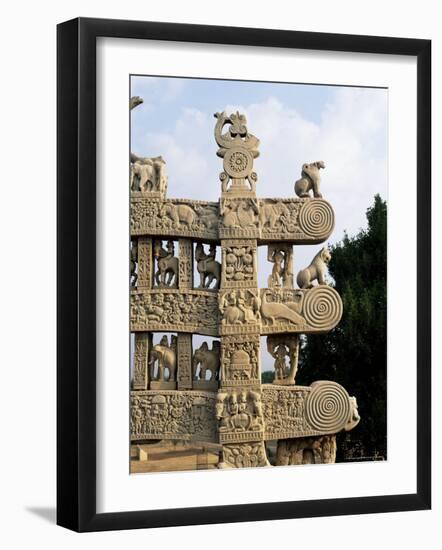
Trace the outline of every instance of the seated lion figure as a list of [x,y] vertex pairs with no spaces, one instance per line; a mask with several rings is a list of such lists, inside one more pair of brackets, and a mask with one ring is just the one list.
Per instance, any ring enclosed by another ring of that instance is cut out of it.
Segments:
[[328,248],[324,247],[317,253],[308,267],[298,272],[297,279],[297,283],[300,289],[308,289],[313,287],[313,283],[316,279],[319,285],[323,285],[327,284],[325,276],[327,270],[327,266],[331,259],[331,254]]
[[312,191],[315,198],[322,198],[319,188],[320,186],[320,169],[324,169],[325,165],[324,161],[315,161],[317,162],[303,164],[301,174],[301,178],[295,182],[294,191],[301,198],[310,197],[309,192]]

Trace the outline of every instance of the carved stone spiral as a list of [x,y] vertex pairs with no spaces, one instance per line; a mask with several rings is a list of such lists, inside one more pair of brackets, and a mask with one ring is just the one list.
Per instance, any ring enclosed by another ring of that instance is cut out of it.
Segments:
[[306,201],[301,208],[299,216],[299,224],[302,231],[311,238],[324,239],[328,237],[332,231],[334,226],[334,213],[332,208],[327,201],[319,199],[315,199]]
[[338,293],[332,288],[326,285],[318,285],[306,292],[303,307],[303,315],[309,325],[315,329],[322,330],[333,328],[339,321],[342,315],[342,302]]
[[312,429],[316,430],[322,433],[336,433],[342,430],[346,424],[351,414],[351,406],[348,394],[344,388],[338,384],[333,382],[325,382],[321,381],[312,385],[312,389],[306,401],[305,410],[307,420]]

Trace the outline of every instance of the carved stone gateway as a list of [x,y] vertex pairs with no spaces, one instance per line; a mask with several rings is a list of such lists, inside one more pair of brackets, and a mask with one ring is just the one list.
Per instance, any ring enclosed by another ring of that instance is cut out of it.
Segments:
[[[253,162],[259,155],[259,140],[249,132],[245,116],[237,112],[229,115],[216,112],[215,138],[223,164],[220,200],[216,202],[166,198],[167,183],[166,164],[162,157],[148,158],[131,155],[131,177],[130,322],[135,341],[130,424],[132,441],[171,439],[215,443],[222,447],[218,468],[269,466],[265,442],[277,440],[276,465],[330,463],[336,460],[336,433],[354,428],[359,421],[356,399],[349,396],[343,387],[333,381],[318,381],[309,386],[296,385],[300,334],[317,334],[329,331],[338,324],[342,315],[342,303],[339,294],[327,283],[326,274],[330,253],[327,248],[320,249],[308,267],[299,266],[295,284],[295,246],[324,243],[334,228],[334,211],[319,191],[319,170],[326,168],[323,161],[303,164],[301,178],[295,185],[296,198],[259,198],[255,195],[258,178]],[[261,337],[266,335],[266,352],[275,367],[273,384],[261,384]],[[266,246],[270,270],[267,288],[258,288],[258,246]],[[143,102],[140,98],[133,98],[132,109]],[[206,339],[200,341],[193,335],[204,335]]]

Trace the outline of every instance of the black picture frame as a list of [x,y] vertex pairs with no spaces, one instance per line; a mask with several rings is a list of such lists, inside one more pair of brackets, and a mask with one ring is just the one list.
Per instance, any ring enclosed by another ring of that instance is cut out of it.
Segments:
[[[80,18],[57,25],[57,92],[57,162],[58,197],[57,288],[57,524],[79,532],[250,521],[418,510],[431,508],[431,335],[431,232],[431,40],[335,34],[150,22]],[[108,513],[96,512],[96,211],[96,41],[97,37],[108,37],[317,50],[414,56],[417,60],[417,306],[417,493],[367,497],[234,505]]]

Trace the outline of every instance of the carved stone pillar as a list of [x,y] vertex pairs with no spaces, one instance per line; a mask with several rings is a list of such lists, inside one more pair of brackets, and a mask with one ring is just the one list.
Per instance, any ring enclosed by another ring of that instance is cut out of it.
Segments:
[[179,239],[179,274],[178,281],[179,289],[193,289],[193,256],[192,241],[189,239]]
[[192,389],[192,334],[178,333],[177,346],[177,389],[179,390]]
[[149,369],[148,365],[149,357],[149,350],[152,344],[152,339],[150,334],[145,332],[137,332],[135,335],[134,362],[133,383],[133,390],[145,390],[148,388],[149,380]]
[[137,286],[146,290],[152,288],[153,268],[152,245],[152,239],[147,237],[138,237],[138,271]]

